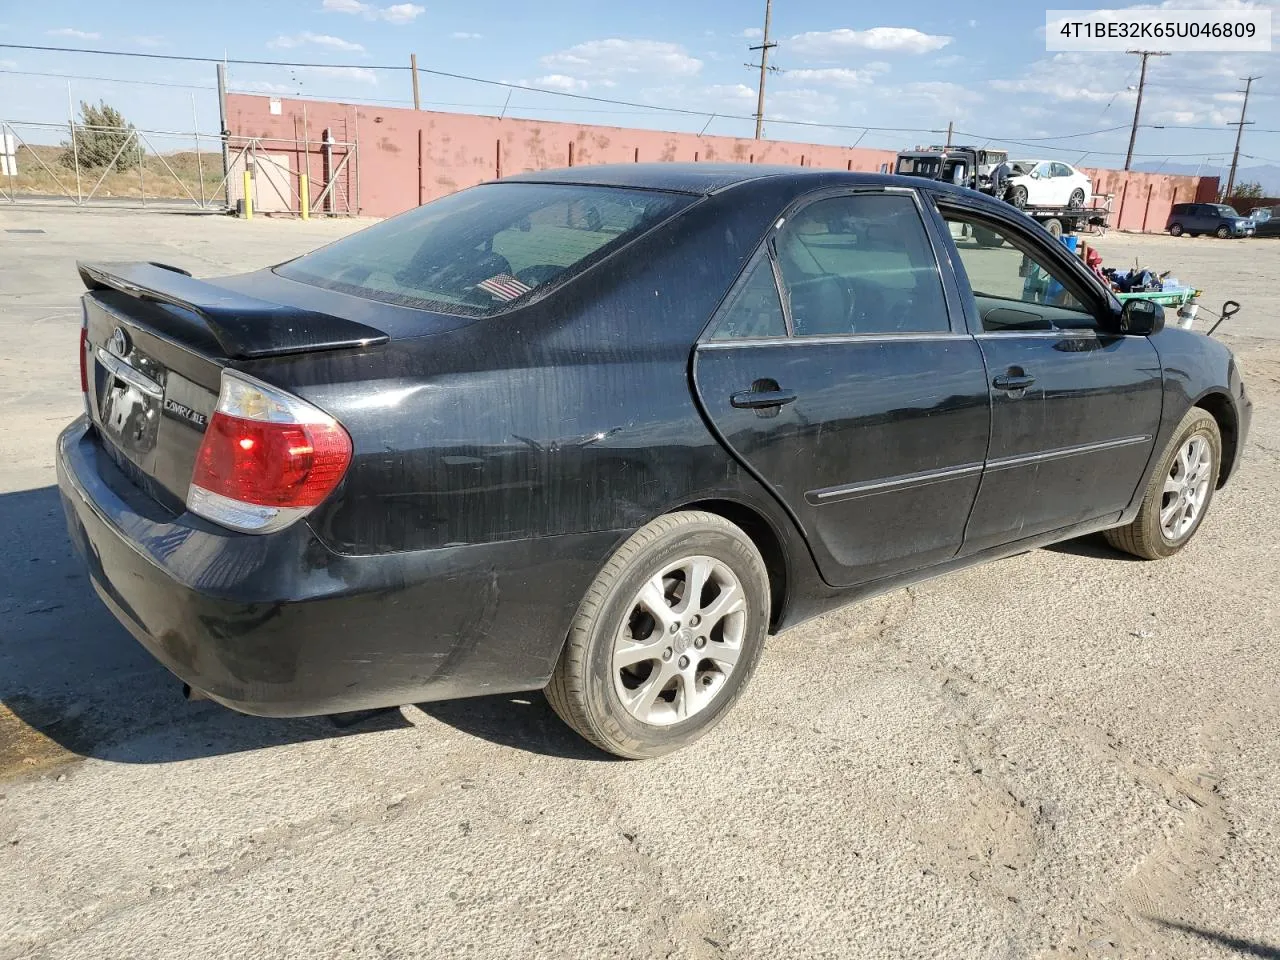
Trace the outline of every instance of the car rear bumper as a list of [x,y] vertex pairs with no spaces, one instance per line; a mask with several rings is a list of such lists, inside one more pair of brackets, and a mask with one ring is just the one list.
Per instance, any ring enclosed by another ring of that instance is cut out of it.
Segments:
[[571,619],[592,578],[625,532],[607,532],[371,556],[338,555],[327,549],[304,522],[267,537],[235,534],[187,513],[175,516],[133,486],[111,461],[83,417],[63,431],[57,445],[58,482],[72,540],[87,563],[92,584],[109,609],[158,660],[184,682],[234,710],[265,716],[303,716],[542,687],[551,673]]

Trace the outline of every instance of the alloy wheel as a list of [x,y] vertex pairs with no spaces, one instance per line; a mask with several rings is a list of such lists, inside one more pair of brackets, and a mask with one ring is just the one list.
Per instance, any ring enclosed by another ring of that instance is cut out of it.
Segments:
[[683,721],[705,709],[715,700],[738,663],[747,626],[746,594],[736,574],[724,563],[709,556],[690,556],[668,564],[650,578],[637,593],[615,638],[611,666],[615,691],[628,712],[640,722],[663,727]]
[[1186,536],[1195,526],[1208,496],[1212,464],[1212,452],[1209,440],[1202,435],[1193,435],[1179,450],[1164,483],[1160,517],[1161,530],[1168,541],[1176,542]]

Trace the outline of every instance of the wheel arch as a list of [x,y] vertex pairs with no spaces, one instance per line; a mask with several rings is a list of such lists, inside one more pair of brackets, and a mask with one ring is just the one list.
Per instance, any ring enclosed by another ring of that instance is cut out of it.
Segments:
[[1239,440],[1239,418],[1231,398],[1225,391],[1214,389],[1203,394],[1194,402],[1193,406],[1204,410],[1213,416],[1218,425],[1223,444],[1222,457],[1217,487],[1222,488],[1232,473],[1237,461]]
[[683,503],[672,510],[701,510],[718,515],[739,527],[752,540],[763,558],[770,583],[771,602],[769,632],[774,633],[785,611],[789,590],[793,583],[789,569],[788,556],[781,533],[770,518],[757,508],[737,500],[713,497]]

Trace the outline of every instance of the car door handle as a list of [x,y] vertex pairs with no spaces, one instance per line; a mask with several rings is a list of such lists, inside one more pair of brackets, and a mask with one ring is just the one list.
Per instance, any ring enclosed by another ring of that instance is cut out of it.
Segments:
[[993,387],[1000,390],[1011,391],[1023,390],[1035,383],[1035,377],[1028,375],[1000,375],[994,378],[992,382]]
[[744,391],[731,395],[730,402],[733,407],[741,409],[759,409],[777,407],[793,402],[797,399],[796,391],[785,389],[774,389],[776,390]]

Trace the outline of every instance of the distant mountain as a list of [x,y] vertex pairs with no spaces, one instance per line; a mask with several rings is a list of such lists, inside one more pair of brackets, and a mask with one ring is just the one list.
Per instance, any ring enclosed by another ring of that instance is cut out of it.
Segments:
[[[1260,183],[1267,197],[1280,197],[1280,165],[1262,165],[1242,166],[1237,168],[1236,183]],[[1135,170],[1184,175],[1194,175],[1199,174],[1209,176],[1221,174],[1224,187],[1226,176],[1221,166],[1167,163],[1140,163],[1134,165]]]

